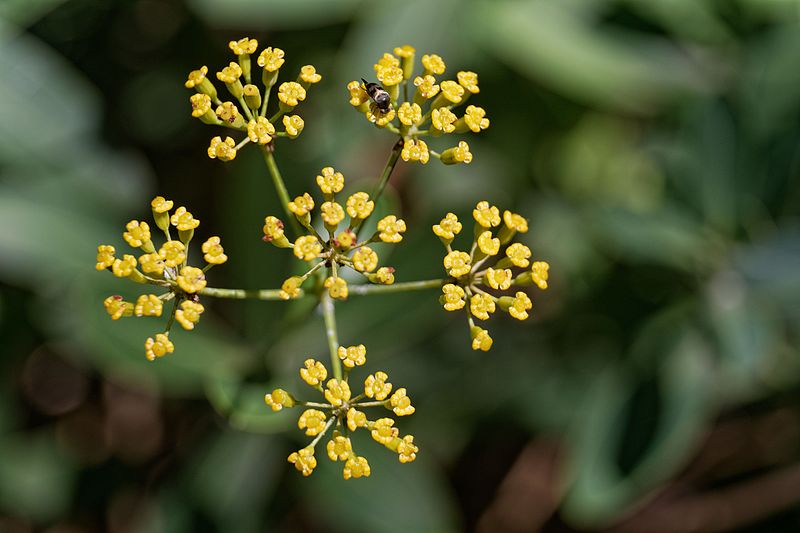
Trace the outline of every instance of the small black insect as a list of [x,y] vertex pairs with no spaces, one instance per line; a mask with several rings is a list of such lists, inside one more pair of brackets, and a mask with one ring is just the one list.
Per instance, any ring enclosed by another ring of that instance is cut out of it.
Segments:
[[370,98],[372,99],[376,106],[381,112],[386,113],[391,109],[391,100],[387,91],[380,85],[376,83],[368,82],[362,78],[361,80],[363,83],[366,91]]

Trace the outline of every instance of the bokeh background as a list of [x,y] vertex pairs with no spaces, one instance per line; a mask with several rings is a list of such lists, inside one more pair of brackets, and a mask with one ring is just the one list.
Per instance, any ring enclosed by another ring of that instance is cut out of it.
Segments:
[[[0,532],[373,531],[617,531],[621,532],[792,531],[800,530],[800,219],[800,25],[800,3],[792,0],[408,0],[391,3],[374,0],[3,0],[0,7]],[[390,256],[401,281],[440,277],[442,251],[429,226],[450,210],[467,217],[476,200],[485,198],[530,217],[531,230],[523,240],[552,265],[550,290],[534,295],[534,319],[522,324],[495,316],[490,325],[496,347],[488,354],[471,352],[463,317],[442,312],[433,292],[353,299],[339,308],[341,342],[366,342],[372,363],[409,388],[418,413],[399,422],[422,445],[419,460],[405,467],[380,446],[357,442],[374,467],[371,479],[343,482],[339,466],[323,460],[311,479],[301,479],[284,458],[305,441],[291,418],[265,409],[262,394],[277,384],[301,391],[295,370],[307,356],[327,353],[320,316],[301,303],[216,301],[195,332],[175,331],[176,354],[154,364],[144,361],[141,342],[162,326],[145,319],[110,322],[101,304],[107,294],[134,295],[137,289],[93,269],[96,244],[120,244],[124,222],[147,216],[149,199],[158,192],[187,206],[202,220],[200,235],[220,234],[231,260],[210,273],[214,287],[275,288],[291,268],[286,254],[260,242],[262,217],[280,211],[258,151],[245,149],[231,165],[207,159],[205,149],[215,131],[190,117],[185,73],[205,63],[213,72],[229,61],[228,40],[246,35],[286,50],[285,78],[310,62],[325,76],[301,109],[307,128],[298,141],[279,143],[277,157],[292,194],[307,190],[320,167],[332,164],[356,187],[368,187],[382,167],[393,140],[350,109],[344,84],[372,72],[372,64],[383,52],[405,43],[443,55],[450,69],[477,70],[482,92],[472,100],[488,110],[490,130],[468,139],[476,160],[469,167],[398,165],[385,208],[401,209],[411,230]]]

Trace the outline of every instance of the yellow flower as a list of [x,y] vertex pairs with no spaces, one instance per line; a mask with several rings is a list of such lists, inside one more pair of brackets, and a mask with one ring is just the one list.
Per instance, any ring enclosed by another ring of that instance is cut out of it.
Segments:
[[347,86],[347,88],[350,93],[350,99],[349,101],[352,106],[357,108],[370,101],[369,96],[364,89],[360,81],[351,81]]
[[133,255],[125,254],[122,259],[115,259],[115,260],[112,266],[112,273],[117,277],[128,277],[134,272],[137,264],[137,260]]
[[379,221],[377,225],[377,229],[379,233],[379,237],[381,241],[389,243],[399,243],[402,239],[402,235],[406,230],[406,223],[402,220],[393,215],[388,215]]
[[501,220],[498,208],[496,206],[492,206],[486,201],[482,201],[478,203],[473,211],[473,216],[476,222],[481,226],[485,228],[491,228],[499,225]]
[[496,290],[505,290],[510,287],[512,279],[512,273],[510,269],[494,269],[490,267],[487,271],[486,276],[489,286]]
[[264,220],[263,232],[265,242],[271,242],[277,246],[284,247],[288,247],[289,245],[284,233],[284,223],[279,219],[273,216],[267,216]]
[[443,294],[439,301],[443,304],[444,309],[448,311],[454,311],[462,309],[465,305],[465,292],[463,288],[457,285],[451,284],[447,284],[442,287]]
[[450,102],[453,104],[457,104],[462,101],[464,93],[464,88],[457,83],[451,80],[447,80],[440,83],[441,94]]
[[193,330],[195,325],[199,322],[201,314],[204,312],[204,307],[202,304],[187,300],[182,302],[180,308],[176,311],[175,318],[185,330]]
[[532,302],[525,292],[518,291],[508,306],[507,310],[512,317],[520,321],[527,319],[529,315],[527,311],[532,310]]
[[230,62],[229,65],[216,74],[217,78],[224,83],[228,84],[232,84],[238,81],[242,74],[242,70],[239,64],[235,62]]
[[413,435],[405,435],[400,441],[397,446],[398,459],[402,463],[409,463],[414,461],[419,450],[419,449],[413,442],[414,438]]
[[374,105],[371,105],[365,114],[368,121],[375,124],[380,127],[384,127],[394,119],[396,115],[396,111],[393,107],[387,112],[382,111]]
[[312,65],[306,65],[301,68],[300,79],[304,82],[309,84],[313,84],[317,83],[323,79],[321,75],[317,73],[315,67]]
[[487,320],[491,314],[495,312],[496,306],[493,297],[487,294],[474,294],[470,300],[470,311],[472,315],[481,320]]
[[124,301],[123,297],[119,295],[114,295],[106,298],[103,303],[105,309],[113,321],[125,316],[129,316],[133,315],[134,307],[132,303]]
[[487,330],[476,326],[471,327],[472,347],[473,350],[487,351],[491,349],[493,341]]
[[418,123],[422,120],[422,111],[420,106],[415,103],[404,102],[398,109],[397,115],[401,123],[405,124],[407,126],[411,126]]
[[443,60],[439,55],[435,54],[426,54],[422,56],[421,61],[425,70],[425,74],[433,74],[440,75],[444,73],[446,68],[445,64]]
[[470,254],[464,252],[455,250],[450,252],[444,257],[443,264],[449,275],[456,278],[463,276],[469,273],[471,269],[471,261]]
[[386,285],[390,285],[394,283],[395,279],[394,275],[395,269],[392,267],[380,267],[374,274],[370,274],[369,278],[371,282]]
[[188,89],[192,89],[200,85],[206,78],[208,72],[208,68],[206,66],[202,66],[201,68],[190,72],[184,86]]
[[224,264],[227,260],[227,255],[225,255],[224,250],[221,244],[221,239],[217,236],[212,236],[203,243],[201,249],[204,254],[204,260],[210,264]]
[[224,102],[216,108],[215,113],[220,120],[236,127],[238,127],[243,123],[243,119],[240,114],[237,106],[233,103],[229,101]]
[[366,458],[353,454],[346,461],[343,471],[343,478],[346,480],[353,478],[369,477],[371,472],[370,466]]
[[229,47],[234,54],[238,55],[253,54],[256,50],[258,46],[258,41],[255,39],[251,39],[246,37],[235,41],[229,41]]
[[115,247],[111,245],[101,245],[97,247],[96,266],[97,271],[106,269],[112,266],[115,261]]
[[309,436],[317,436],[325,427],[326,414],[321,411],[314,409],[307,409],[299,417],[297,425],[300,430],[305,430],[305,434]]
[[391,392],[392,388],[392,384],[388,382],[388,375],[385,373],[380,371],[369,375],[366,379],[364,385],[364,392],[367,397],[374,398],[379,401],[385,400]]
[[322,218],[325,224],[333,227],[337,226],[344,219],[345,213],[344,209],[339,203],[332,201],[325,201],[320,207]]
[[528,231],[528,221],[523,217],[510,211],[506,210],[503,214],[503,219],[507,227],[511,230],[517,232],[524,233]]
[[353,451],[351,442],[349,438],[339,435],[338,435],[328,442],[326,447],[329,458],[333,461],[344,460],[348,459]]
[[347,283],[342,277],[328,277],[324,283],[324,287],[328,290],[330,297],[334,299],[344,300],[348,299],[349,291]]
[[489,127],[490,123],[489,119],[485,117],[485,110],[477,106],[471,105],[466,108],[465,114],[463,118],[466,125],[471,131],[477,133]]
[[200,222],[199,220],[194,218],[191,212],[187,211],[185,207],[180,206],[171,217],[171,221],[172,225],[176,226],[179,231],[186,231],[193,230],[199,226]]
[[330,379],[326,384],[326,388],[324,392],[324,396],[329,403],[335,407],[340,407],[346,402],[350,400],[351,392],[348,384],[345,380]]
[[265,145],[271,142],[273,137],[275,134],[275,128],[273,124],[269,122],[266,118],[260,116],[255,119],[250,121],[247,126],[248,136],[251,141],[261,145]]
[[205,277],[205,275],[201,269],[189,266],[186,266],[181,269],[179,274],[176,279],[177,283],[182,290],[188,293],[196,293],[205,288],[207,283]]
[[268,47],[261,52],[257,60],[257,64],[265,69],[266,71],[273,72],[277,71],[284,63],[284,56],[285,54],[283,50],[279,48]]
[[145,354],[147,359],[151,361],[174,352],[174,344],[169,339],[168,334],[158,333],[155,338],[149,337],[147,338],[145,344]]
[[399,432],[397,428],[393,427],[395,422],[392,418],[380,418],[374,422],[371,428],[371,435],[373,439],[381,444],[386,445],[392,442],[392,440],[398,436]]
[[410,45],[404,45],[400,47],[395,47],[393,50],[394,55],[398,56],[405,59],[413,57],[415,53],[415,48]]
[[365,219],[370,216],[374,208],[374,202],[369,199],[369,195],[364,192],[356,192],[347,199],[346,206],[348,215],[353,219]]
[[179,241],[174,240],[172,241],[168,241],[163,244],[158,253],[159,257],[163,260],[166,266],[171,267],[175,267],[181,264],[186,260],[185,245]]
[[284,300],[300,297],[301,293],[300,287],[304,280],[301,276],[292,276],[285,280],[282,285],[279,293],[279,297]]
[[387,88],[397,85],[403,81],[404,77],[404,70],[398,67],[388,67],[376,71],[376,76],[383,86]]
[[452,133],[455,129],[455,123],[457,119],[456,115],[447,108],[445,107],[433,109],[431,117],[432,123],[435,129],[445,133]]
[[154,274],[162,276],[166,266],[159,253],[151,253],[140,256],[139,261],[139,265],[141,266],[141,270],[146,274]]
[[514,243],[506,249],[506,255],[513,265],[522,268],[527,268],[530,263],[529,260],[532,254],[531,250],[526,246],[520,243]]
[[459,234],[462,228],[462,224],[458,220],[457,216],[452,213],[447,213],[445,217],[441,220],[439,224],[433,226],[433,232],[442,240],[449,244],[454,239],[455,235]]
[[458,83],[464,88],[472,94],[476,94],[480,92],[478,84],[478,76],[475,72],[467,71],[459,71],[457,74]]
[[399,67],[400,65],[400,61],[390,53],[384,53],[383,55],[374,66],[376,74],[381,70],[388,68]]
[[500,246],[500,242],[499,238],[493,238],[491,231],[483,231],[477,239],[478,246],[482,253],[486,255],[493,256],[499,252]]
[[533,280],[540,289],[544,290],[548,288],[549,264],[543,261],[536,261],[531,266],[531,275]]
[[401,154],[402,159],[405,161],[418,161],[425,165],[429,160],[429,151],[426,143],[419,139],[406,139]]
[[360,272],[371,272],[377,268],[378,262],[378,254],[370,248],[365,246],[357,250],[352,257],[354,268]]
[[126,226],[127,231],[123,233],[124,240],[132,247],[137,248],[150,241],[151,235],[149,225],[144,221],[131,220]]
[[395,391],[390,398],[390,402],[393,408],[393,412],[398,416],[407,416],[412,414],[415,412],[415,408],[411,404],[411,400],[407,393],[405,388],[400,388]]
[[458,145],[444,150],[441,155],[441,161],[445,164],[456,164],[463,163],[467,164],[471,163],[473,156],[469,149],[469,145],[464,141],[460,141]]
[[347,229],[339,233],[334,240],[335,246],[344,250],[350,249],[356,243],[357,239],[357,235],[349,227]]
[[315,204],[313,199],[309,193],[304,193],[303,196],[299,196],[288,203],[288,209],[298,217],[303,217],[313,210]]
[[281,119],[284,125],[285,131],[288,137],[293,139],[297,137],[303,131],[304,127],[304,122],[302,118],[298,115],[286,115]]
[[335,171],[333,167],[325,167],[321,170],[321,174],[316,176],[316,181],[319,187],[324,194],[328,195],[340,192],[344,186],[344,178],[341,172]]
[[401,61],[405,79],[409,79],[413,73],[414,67],[415,47],[408,45],[402,45],[404,46],[394,48],[394,54],[398,56],[403,60]]
[[423,100],[432,98],[438,94],[440,90],[440,88],[433,76],[429,75],[417,76],[414,80],[414,84],[417,88],[417,92]]
[[219,160],[227,162],[235,159],[237,153],[235,141],[230,137],[226,137],[224,142],[220,136],[215,136],[211,141],[207,151],[209,158],[214,159],[218,158]]
[[284,82],[279,86],[278,95],[279,100],[286,106],[291,108],[297,106],[299,102],[305,100],[306,96],[306,90],[299,84],[295,82]]
[[161,316],[163,307],[162,301],[155,295],[151,294],[139,296],[134,308],[134,313],[137,317],[146,316]]
[[352,368],[355,366],[362,366],[366,361],[366,347],[362,344],[359,345],[346,347],[339,346],[338,351],[338,355],[345,367]]
[[298,258],[305,261],[310,261],[318,257],[321,252],[322,252],[323,248],[316,236],[305,235],[305,236],[298,237],[294,244],[293,251],[294,255]]
[[272,410],[276,412],[281,410],[285,407],[293,407],[295,404],[294,398],[283,389],[277,388],[270,393],[266,394],[264,398],[266,404],[270,406]]
[[174,204],[172,200],[167,200],[162,196],[156,196],[151,202],[151,206],[152,210],[156,213],[164,213],[168,211],[172,208]]
[[211,109],[211,98],[207,94],[195,93],[190,98],[190,102],[192,109],[192,117],[199,118],[205,116]]
[[288,462],[292,463],[298,471],[302,473],[303,476],[310,476],[317,465],[317,462],[314,456],[314,451],[313,447],[309,446],[296,452],[292,452],[288,457]]
[[304,368],[300,368],[300,376],[307,384],[313,387],[319,386],[327,377],[327,371],[324,365],[320,362],[310,358],[304,361]]
[[357,428],[362,427],[366,427],[368,423],[366,416],[363,412],[351,407],[348,411],[346,416],[348,429],[351,431],[356,431]]

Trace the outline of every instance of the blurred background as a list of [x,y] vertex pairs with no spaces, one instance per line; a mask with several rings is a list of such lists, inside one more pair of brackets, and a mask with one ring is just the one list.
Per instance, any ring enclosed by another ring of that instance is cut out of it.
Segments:
[[[800,527],[800,179],[800,3],[792,0],[409,0],[393,3],[356,0],[2,0],[0,12],[0,531],[64,533],[237,531],[393,532],[506,531],[584,532],[797,531]],[[534,319],[521,324],[497,316],[488,324],[496,343],[491,353],[472,353],[463,316],[442,312],[434,292],[354,298],[338,307],[342,343],[366,343],[372,363],[409,388],[418,412],[398,424],[421,444],[419,460],[406,466],[375,444],[356,442],[372,465],[372,478],[343,482],[339,466],[323,459],[312,477],[304,480],[285,460],[304,441],[291,414],[269,412],[261,398],[276,385],[304,392],[295,370],[309,356],[327,357],[321,317],[302,303],[213,301],[198,330],[173,333],[177,353],[154,364],[144,360],[142,344],[164,321],[108,319],[101,302],[108,294],[136,295],[139,288],[94,270],[94,252],[100,242],[125,247],[120,235],[127,220],[148,217],[151,196],[163,193],[201,218],[200,236],[220,235],[231,259],[209,275],[213,287],[275,288],[291,269],[289,255],[260,242],[263,216],[281,212],[257,150],[244,150],[230,165],[210,160],[204,152],[215,130],[190,117],[185,74],[205,63],[213,73],[231,60],[226,42],[246,35],[286,50],[285,80],[310,62],[325,76],[300,109],[307,128],[297,141],[279,143],[276,155],[292,194],[309,189],[320,167],[333,164],[356,190],[372,184],[394,140],[368,124],[347,104],[346,82],[372,75],[372,64],[383,52],[407,43],[445,57],[449,71],[478,71],[482,90],[471,102],[486,108],[492,127],[468,139],[476,160],[469,166],[398,165],[384,208],[400,209],[411,230],[391,254],[400,281],[440,277],[442,250],[429,228],[449,210],[467,218],[475,201],[485,198],[530,217],[531,229],[522,240],[551,265],[551,289],[534,294]]]

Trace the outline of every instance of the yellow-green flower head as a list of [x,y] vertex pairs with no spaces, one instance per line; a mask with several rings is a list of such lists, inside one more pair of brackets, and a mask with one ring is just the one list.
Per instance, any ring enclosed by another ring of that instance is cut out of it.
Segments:
[[323,79],[321,75],[317,73],[315,67],[312,65],[306,65],[301,68],[300,79],[304,82],[309,84],[313,84],[317,83]]
[[423,164],[426,164],[429,160],[429,151],[426,143],[419,139],[405,139],[404,146],[401,152],[401,156],[404,161],[418,161]]
[[353,265],[356,270],[360,272],[371,272],[377,268],[378,262],[378,256],[375,251],[368,247],[364,246],[356,251],[353,255]]
[[366,103],[370,100],[369,96],[364,89],[361,82],[355,80],[348,83],[347,88],[350,93],[350,98],[349,103],[354,107],[359,107]]
[[302,473],[303,476],[310,476],[317,465],[317,462],[314,456],[314,451],[313,447],[309,446],[291,454],[287,458],[288,462],[292,463],[298,471]]
[[185,86],[187,89],[191,89],[197,87],[204,79],[205,81],[208,71],[207,66],[202,66],[200,69],[194,70],[189,73]]
[[294,255],[299,259],[306,261],[311,261],[319,256],[323,249],[322,245],[319,241],[316,236],[307,235],[305,236],[298,237],[294,244],[293,251]]
[[245,37],[236,41],[229,41],[229,47],[234,54],[238,55],[253,54],[258,47],[258,42],[256,39],[252,39]]
[[429,74],[424,76],[417,76],[414,80],[414,85],[416,86],[419,93],[423,98],[428,99],[432,98],[438,94],[440,90],[440,86],[436,82],[435,78]]
[[106,298],[103,303],[105,309],[111,318],[113,320],[117,320],[124,316],[128,316],[132,315],[134,306],[129,302],[124,301],[123,297],[119,295],[114,295]]
[[324,281],[324,286],[328,291],[331,298],[341,300],[348,299],[349,291],[347,283],[342,277],[329,277]]
[[454,311],[462,309],[465,305],[465,292],[463,288],[454,284],[447,284],[442,287],[443,295],[440,300],[442,303],[445,310],[450,311]]
[[505,210],[503,214],[503,220],[507,228],[513,231],[521,233],[526,233],[528,230],[528,222],[525,218],[520,215],[507,210]]
[[345,213],[344,208],[338,203],[334,201],[325,201],[320,207],[321,215],[323,220],[326,225],[336,227],[344,219]]
[[134,308],[134,313],[137,317],[148,316],[161,316],[163,307],[162,301],[155,295],[151,294],[141,295],[138,298]]
[[364,385],[364,394],[370,398],[374,398],[379,401],[385,400],[391,392],[392,388],[392,384],[388,382],[388,375],[383,372],[379,371],[374,374],[369,375],[366,379]]
[[240,117],[240,114],[237,106],[233,103],[227,100],[217,107],[215,111],[216,114],[219,119],[230,124],[235,124]]
[[452,133],[455,129],[455,123],[457,119],[456,115],[447,108],[445,107],[433,109],[431,117],[432,123],[435,129],[445,133]]
[[211,109],[212,102],[209,95],[201,93],[195,93],[190,98],[190,102],[192,110],[192,117],[198,118],[207,114]]
[[164,213],[168,211],[172,208],[174,204],[172,200],[167,200],[162,196],[156,196],[151,202],[151,206],[152,210],[156,213]]
[[176,280],[179,287],[184,291],[188,293],[196,293],[205,288],[207,283],[205,275],[201,269],[189,266],[185,266],[181,270]]
[[224,142],[220,136],[215,136],[211,141],[207,152],[210,159],[218,159],[225,162],[235,159],[237,153],[235,141],[230,137],[226,137]]
[[320,362],[310,358],[304,361],[304,368],[300,368],[300,376],[307,384],[313,387],[319,386],[327,377],[327,371],[324,365]]
[[486,274],[486,279],[490,287],[496,290],[505,290],[509,288],[513,278],[511,269],[496,269],[489,267]]
[[139,264],[142,271],[146,274],[155,274],[160,276],[163,275],[166,265],[158,253],[143,254],[139,259]]
[[444,73],[446,68],[445,62],[439,55],[435,54],[426,54],[422,56],[421,61],[425,70],[425,74],[431,74],[440,75]]
[[542,261],[535,261],[531,266],[531,274],[533,280],[539,288],[543,290],[547,289],[548,285],[547,281],[549,276],[549,263]]
[[399,243],[402,239],[402,235],[407,229],[405,221],[393,215],[388,215],[379,221],[377,225],[380,240],[387,243]]
[[491,231],[483,231],[477,239],[478,246],[482,253],[486,255],[493,256],[499,252],[500,246],[500,242],[499,238],[493,238]]
[[472,349],[476,351],[487,351],[491,349],[493,341],[488,331],[479,327],[475,326],[471,327]]
[[288,136],[293,139],[300,135],[304,128],[304,120],[298,115],[284,115],[282,118],[282,122],[284,125],[285,131]]
[[478,76],[475,72],[467,71],[459,71],[457,74],[457,78],[458,82],[461,86],[472,94],[476,94],[480,92],[478,84]]
[[185,246],[182,242],[175,240],[164,242],[158,253],[159,257],[163,260],[166,266],[175,268],[186,260]]
[[416,459],[416,455],[420,449],[413,443],[414,438],[413,435],[405,435],[398,444],[397,451],[399,461],[404,464],[412,462]]
[[454,81],[448,80],[440,83],[441,92],[447,100],[453,104],[458,104],[462,101],[465,91],[463,87]]
[[393,51],[395,55],[401,58],[405,59],[414,57],[415,52],[415,48],[410,45],[404,45],[400,47],[395,47]]
[[101,245],[97,247],[96,266],[97,271],[106,269],[112,266],[115,261],[115,247],[111,245]]
[[446,149],[441,155],[441,161],[445,164],[457,164],[462,163],[467,164],[471,163],[473,156],[469,149],[468,143],[464,141],[460,141],[456,147]]
[[176,226],[179,231],[187,231],[192,230],[198,227],[200,223],[199,219],[194,218],[191,212],[187,211],[185,207],[180,206],[170,218],[172,225]]
[[357,428],[362,427],[366,427],[368,423],[366,415],[362,412],[356,409],[351,407],[348,411],[346,416],[348,429],[351,431],[356,431]]
[[403,81],[403,70],[398,67],[389,67],[376,71],[376,76],[383,85],[385,87],[389,87],[397,85]]
[[245,102],[250,109],[258,109],[262,102],[260,89],[256,85],[250,84],[246,84],[243,88],[243,94]]
[[300,430],[305,430],[305,434],[309,436],[317,436],[325,427],[326,414],[321,411],[314,409],[307,409],[299,417],[297,425]]
[[279,219],[273,216],[267,216],[264,220],[263,232],[265,236],[264,240],[268,242],[279,240],[285,237],[284,230],[284,223]]
[[532,303],[526,292],[518,291],[515,295],[513,302],[508,309],[509,314],[514,318],[519,320],[523,320],[527,319],[529,315],[527,311],[532,310]]
[[207,263],[216,265],[225,263],[227,260],[227,255],[225,255],[224,250],[221,244],[221,239],[217,236],[212,236],[202,244],[201,250],[204,254],[204,258]]
[[455,214],[449,212],[440,222],[440,223],[432,227],[434,233],[443,240],[450,242],[459,234],[462,229],[462,225]]
[[353,451],[351,442],[349,438],[339,435],[337,435],[327,443],[326,447],[329,458],[333,461],[345,460],[349,458]]
[[354,246],[357,240],[357,235],[349,227],[346,230],[339,233],[336,237],[335,241],[335,246],[344,250],[350,249],[353,245]]
[[123,233],[124,240],[131,246],[135,248],[141,247],[146,242],[150,241],[151,237],[150,229],[147,222],[133,220],[128,222],[126,226],[127,231]]
[[520,243],[512,243],[506,250],[506,255],[513,265],[520,268],[527,268],[530,263],[529,259],[532,254],[531,250],[526,246]]
[[485,228],[497,227],[500,224],[501,220],[498,208],[495,206],[490,205],[488,201],[480,201],[476,206],[476,207],[473,211],[473,216],[476,222],[481,226]]
[[308,193],[304,193],[303,196],[299,196],[288,203],[288,209],[298,217],[302,217],[310,213],[313,209],[315,204],[312,196]]
[[350,400],[351,392],[348,384],[345,380],[330,379],[326,384],[326,388],[324,392],[324,396],[329,403],[335,407],[339,407]]
[[400,106],[397,112],[397,115],[401,123],[407,126],[411,126],[422,121],[422,111],[420,106],[415,103],[403,102]]
[[381,70],[389,68],[394,68],[400,66],[400,60],[396,58],[396,57],[389,53],[384,53],[383,55],[374,66],[374,69],[377,75]]
[[450,252],[444,257],[443,264],[449,275],[455,278],[463,276],[469,273],[471,269],[471,261],[470,254],[462,251],[455,250]]
[[377,283],[385,285],[390,285],[394,283],[395,279],[394,272],[396,270],[392,267],[381,267],[374,274],[370,275],[370,279],[373,283]]
[[478,106],[471,105],[466,108],[464,119],[465,122],[471,131],[477,133],[489,127],[490,123],[489,119],[485,117],[485,110]]
[[122,259],[116,259],[112,266],[112,273],[117,277],[121,277],[121,278],[130,276],[134,271],[137,264],[137,260],[133,255],[125,254]]
[[270,72],[275,72],[283,65],[285,52],[279,48],[268,47],[261,52],[257,60],[257,64],[261,67]]
[[391,443],[393,439],[397,437],[400,431],[397,428],[393,427],[395,422],[392,418],[381,418],[375,421],[371,428],[371,435],[374,440],[383,445],[387,445]]
[[384,127],[394,119],[396,115],[396,111],[393,107],[387,112],[382,111],[374,105],[371,105],[365,113],[365,115],[368,121],[380,127]]
[[149,337],[147,338],[145,344],[145,355],[147,359],[151,361],[174,352],[174,344],[169,339],[168,334],[158,333],[155,338]]
[[361,345],[345,347],[341,345],[338,349],[338,356],[344,365],[349,368],[353,368],[355,366],[361,366],[365,364],[366,360],[366,347],[362,344]]
[[491,314],[495,312],[496,306],[493,298],[487,294],[474,294],[470,300],[470,311],[472,315],[481,320],[487,320]]
[[261,145],[265,145],[271,142],[272,138],[275,134],[275,128],[273,124],[269,122],[266,118],[260,116],[255,119],[250,121],[247,126],[248,137],[253,142]]
[[289,408],[294,406],[295,402],[293,397],[283,389],[277,388],[270,393],[266,394],[264,399],[266,404],[269,405],[272,410],[276,412],[281,410],[285,407]]
[[405,388],[401,388],[396,390],[389,400],[393,408],[393,412],[398,416],[407,416],[412,414],[415,412],[415,408],[411,404],[411,400],[407,393]]
[[193,330],[196,324],[199,323],[201,314],[204,312],[204,307],[202,304],[187,300],[181,303],[180,309],[177,310],[175,316],[176,321],[186,330]]
[[282,285],[279,293],[279,297],[284,300],[287,300],[299,297],[301,293],[300,288],[304,280],[299,276],[292,276],[285,280]]
[[242,75],[242,70],[239,64],[235,62],[230,62],[229,65],[216,74],[217,78],[224,83],[229,84],[236,83]]
[[340,192],[344,186],[344,177],[341,172],[335,171],[333,167],[325,167],[321,170],[321,174],[316,177],[316,181],[320,189],[324,194],[328,195]]
[[364,192],[356,192],[347,199],[346,206],[348,215],[353,219],[365,219],[370,216],[374,208],[374,202],[369,199],[369,195]]
[[305,100],[306,96],[306,90],[299,84],[295,82],[284,82],[279,86],[278,93],[278,97],[281,102],[287,106],[292,107],[297,106],[299,102]]
[[367,459],[364,457],[353,454],[346,460],[343,470],[343,478],[346,480],[353,478],[369,477],[371,473],[371,469]]

